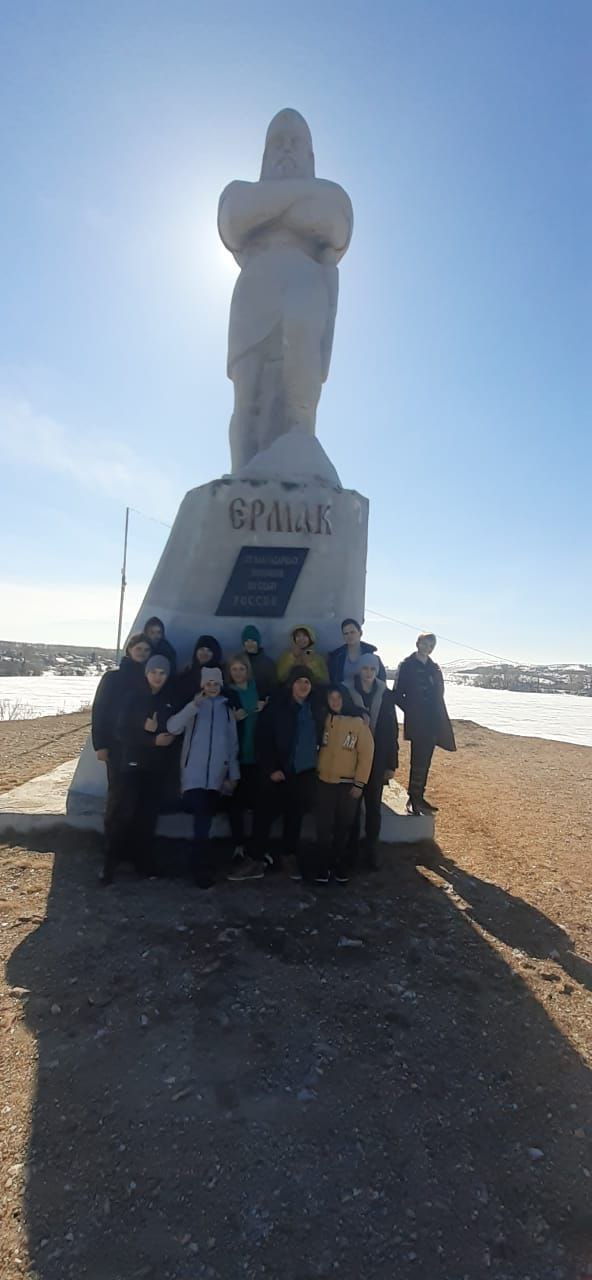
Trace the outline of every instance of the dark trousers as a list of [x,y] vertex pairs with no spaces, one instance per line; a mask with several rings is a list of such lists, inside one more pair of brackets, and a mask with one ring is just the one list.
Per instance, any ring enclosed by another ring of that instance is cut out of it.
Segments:
[[220,798],[219,794],[216,790],[192,789],[185,792],[183,796],[184,808],[193,815],[193,873],[198,878],[211,876],[214,865],[214,861],[209,836],[211,821],[218,807]]
[[365,814],[366,849],[367,853],[373,852],[380,836],[382,795],[384,783],[384,771],[380,770],[370,776],[363,793]]
[[[384,769],[381,768],[371,775],[363,790],[363,798],[365,814],[365,830],[366,836],[365,849],[366,857],[373,854],[380,835],[382,794],[384,782]],[[352,855],[352,863],[358,855],[361,815],[361,805],[358,805],[352,825],[349,843]]]
[[319,780],[317,786],[317,798],[316,815],[319,870],[345,871],[350,870],[354,860],[350,837],[360,805],[360,800],[352,795],[352,783],[327,783]]
[[241,773],[238,784],[229,800],[228,813],[233,841],[235,845],[243,845],[245,841],[245,814],[250,811],[255,811],[258,774],[256,764],[240,764]]
[[427,736],[414,738],[411,743],[410,766],[408,789],[410,799],[417,802],[422,801],[435,745],[433,737]]
[[132,862],[140,874],[150,874],[153,869],[153,841],[160,805],[160,777],[146,770],[112,771],[109,780],[109,787],[104,825],[106,841],[105,862],[105,873],[107,877],[111,876],[117,864],[125,860]]
[[314,770],[308,770],[301,773],[289,775],[284,782],[273,783],[267,778],[260,783],[255,810],[253,836],[253,857],[257,860],[262,860],[268,852],[268,845],[271,828],[276,818],[281,815],[283,822],[283,853],[294,856],[300,861],[300,840],[302,821],[305,814],[315,810],[317,778]]

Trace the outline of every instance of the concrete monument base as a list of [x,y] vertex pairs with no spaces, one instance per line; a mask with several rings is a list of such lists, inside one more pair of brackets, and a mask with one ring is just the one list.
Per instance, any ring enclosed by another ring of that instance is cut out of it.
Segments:
[[[298,622],[311,624],[316,633],[318,650],[325,653],[341,642],[340,623],[345,616],[364,617],[368,511],[368,499],[320,478],[293,480],[228,476],[192,490],[184,498],[160,560],[132,629],[137,632],[150,615],[160,616],[182,666],[190,660],[199,633],[215,634],[227,655],[240,648],[241,629],[250,621],[260,626],[266,651],[275,658],[289,646],[289,633]],[[107,775],[88,742],[82,752],[68,798],[68,813],[86,812],[89,798],[102,805]],[[302,435],[302,457],[310,453],[310,440]],[[315,470],[324,451],[316,440]]]
[[[103,831],[104,796],[78,795],[74,804],[70,802],[66,813],[66,797],[78,761],[72,760],[0,796],[0,836],[12,831],[24,834],[36,831],[53,829],[65,825],[84,830]],[[405,814],[406,793],[400,785],[393,781],[384,789],[380,841],[387,844],[412,844],[434,838],[434,819],[426,815],[415,817]],[[182,813],[161,816],[156,834],[171,838],[191,839],[192,824],[189,816]],[[221,814],[213,821],[212,836],[228,837],[229,831],[226,819]],[[312,823],[308,822],[305,834],[312,835]]]

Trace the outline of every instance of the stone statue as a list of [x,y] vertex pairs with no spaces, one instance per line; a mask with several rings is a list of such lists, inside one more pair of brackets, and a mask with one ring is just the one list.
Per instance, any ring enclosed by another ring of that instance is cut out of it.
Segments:
[[329,370],[338,294],[338,263],[348,248],[352,233],[353,215],[350,199],[340,185],[315,177],[311,134],[305,120],[296,110],[284,109],[272,119],[267,134],[259,182],[232,181],[220,198],[218,221],[220,237],[241,267],[231,302],[227,372],[234,385],[235,401],[230,427],[232,471],[237,474],[256,455],[270,447],[278,437],[296,429],[314,437],[317,403]]

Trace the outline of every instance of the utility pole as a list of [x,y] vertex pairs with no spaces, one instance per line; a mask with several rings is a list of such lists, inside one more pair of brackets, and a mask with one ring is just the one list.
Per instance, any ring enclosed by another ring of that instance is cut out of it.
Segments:
[[124,533],[123,558],[121,573],[121,581],[119,611],[117,636],[116,655],[116,661],[118,664],[120,654],[123,611],[125,591],[127,583],[126,577],[127,550],[130,507],[126,507]]

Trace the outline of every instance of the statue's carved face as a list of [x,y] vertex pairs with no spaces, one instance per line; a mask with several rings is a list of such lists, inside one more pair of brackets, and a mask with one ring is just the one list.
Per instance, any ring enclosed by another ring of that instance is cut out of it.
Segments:
[[275,177],[292,177],[305,176],[307,168],[308,154],[308,148],[307,141],[303,134],[294,129],[282,128],[275,133],[270,140],[268,147],[268,152],[270,168]]
[[314,178],[314,161],[311,136],[306,122],[299,113],[291,109],[287,109],[278,113],[271,122],[267,135],[261,173],[261,177],[267,179],[296,178]]

